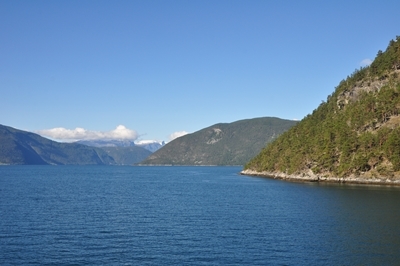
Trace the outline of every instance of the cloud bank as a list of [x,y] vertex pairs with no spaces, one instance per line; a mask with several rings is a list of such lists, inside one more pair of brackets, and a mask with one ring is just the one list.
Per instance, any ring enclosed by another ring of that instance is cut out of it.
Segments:
[[369,66],[373,61],[372,60],[367,58],[367,59],[362,60],[360,63],[360,64],[362,67]]
[[169,135],[169,141],[171,141],[177,138],[185,135],[189,133],[185,131],[178,131],[176,132],[175,132]]
[[68,141],[87,140],[109,140],[113,139],[124,140],[136,140],[138,137],[138,133],[134,130],[129,129],[122,125],[118,125],[114,130],[108,131],[95,131],[87,130],[83,128],[67,129],[62,127],[50,129],[40,130],[35,133],[39,133],[38,134],[52,139]]

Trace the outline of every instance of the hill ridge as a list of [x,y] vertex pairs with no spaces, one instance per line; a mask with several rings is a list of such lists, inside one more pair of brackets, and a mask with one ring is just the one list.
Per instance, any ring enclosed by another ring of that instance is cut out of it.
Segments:
[[147,159],[140,163],[142,165],[242,165],[252,157],[256,155],[268,142],[298,122],[274,117],[263,117],[261,118],[244,119],[229,123],[218,123],[195,132],[176,139],[167,144],[159,150],[152,154]]

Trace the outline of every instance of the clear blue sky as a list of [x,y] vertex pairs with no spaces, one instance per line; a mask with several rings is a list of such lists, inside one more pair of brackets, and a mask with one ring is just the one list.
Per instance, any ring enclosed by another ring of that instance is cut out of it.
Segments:
[[400,1],[237,1],[233,0],[139,1],[40,1],[0,0],[0,124],[34,132],[61,127],[71,131],[78,127],[90,131],[106,133],[121,125],[136,132],[140,139],[168,140],[169,135],[178,131],[194,132],[219,122],[229,122],[256,117],[271,116],[289,119],[300,119],[311,112],[331,93],[341,80],[358,68],[365,59],[373,60],[378,50],[385,50],[390,40],[400,34]]

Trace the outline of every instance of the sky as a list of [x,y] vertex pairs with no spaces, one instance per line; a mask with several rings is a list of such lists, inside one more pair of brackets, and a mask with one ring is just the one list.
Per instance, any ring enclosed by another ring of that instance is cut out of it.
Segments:
[[300,120],[312,111],[334,91],[336,86],[356,69],[370,64],[379,50],[385,50],[390,40],[400,34],[400,1],[343,1],[289,1],[187,0],[183,1],[151,0],[108,1],[96,0],[68,1],[32,0],[0,0],[0,124],[36,133],[60,141],[115,138],[119,139],[168,141],[185,133],[192,133],[212,125],[259,117],[275,117]]

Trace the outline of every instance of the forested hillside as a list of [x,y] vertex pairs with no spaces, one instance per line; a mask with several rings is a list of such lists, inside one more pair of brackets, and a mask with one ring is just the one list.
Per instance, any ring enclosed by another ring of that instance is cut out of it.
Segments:
[[379,51],[375,59],[371,65],[357,70],[340,83],[321,105],[300,122],[264,148],[258,155],[245,165],[244,169],[248,172],[262,172],[273,175],[280,175],[317,176],[322,178],[337,177],[341,178],[362,176],[367,179],[393,179],[400,178],[400,43],[400,38],[398,35],[395,40],[391,40],[385,52]]

